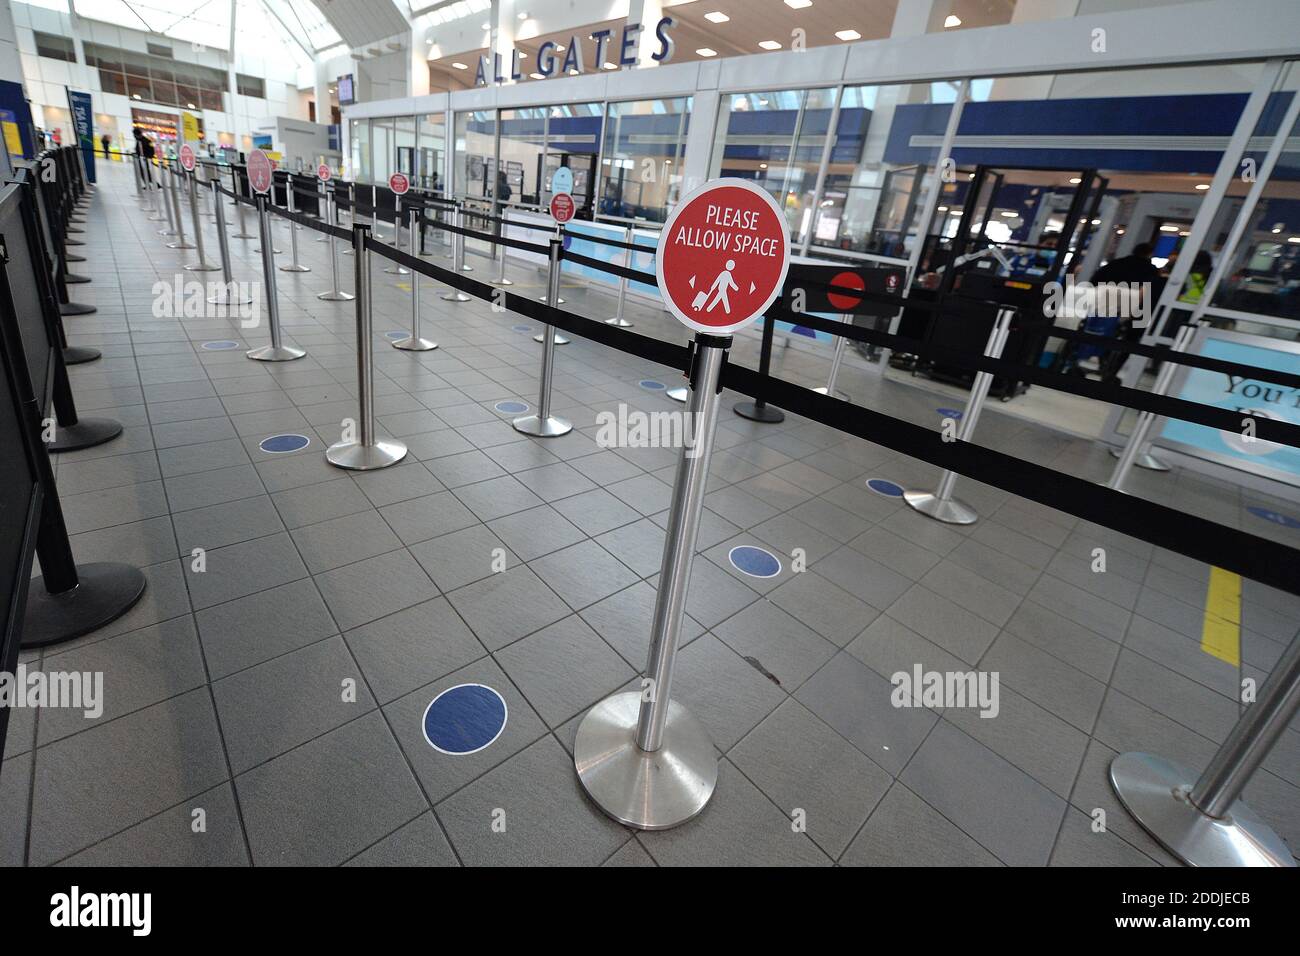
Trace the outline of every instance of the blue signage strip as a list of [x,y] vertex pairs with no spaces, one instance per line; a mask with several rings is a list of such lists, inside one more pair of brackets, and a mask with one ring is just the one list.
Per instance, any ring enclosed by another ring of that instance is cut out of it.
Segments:
[[68,89],[67,96],[77,141],[83,155],[86,177],[91,184],[96,182],[95,154],[94,143],[92,102],[90,94]]

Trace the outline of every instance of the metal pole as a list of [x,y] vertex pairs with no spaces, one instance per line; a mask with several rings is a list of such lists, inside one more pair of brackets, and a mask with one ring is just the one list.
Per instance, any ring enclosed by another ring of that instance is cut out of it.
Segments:
[[[970,506],[951,497],[957,474],[951,470],[945,470],[942,474],[935,492],[905,491],[903,496],[906,503],[919,512],[947,524],[973,524],[978,518],[978,513]],[[970,442],[994,377],[993,373],[981,370],[975,376],[958,431],[957,441]],[[987,358],[1000,358],[1009,334],[1016,310],[1003,308],[999,310],[983,354]]]
[[[324,181],[317,178],[318,198],[318,210],[323,206],[326,210],[325,215],[328,216],[328,198],[326,185]],[[331,241],[331,237],[327,235],[317,236],[315,240],[318,243]]]
[[[506,275],[506,252],[507,246],[499,240],[496,244],[500,259],[498,275],[493,284],[499,286],[509,286],[515,284]],[[506,222],[503,215],[496,224],[498,229],[498,240],[505,237]]]
[[[732,409],[737,415],[750,420],[763,423],[778,423],[784,420],[785,416],[781,410],[770,407],[766,404],[765,396],[760,392],[754,401],[738,402]],[[770,310],[764,319],[760,352],[759,374],[761,382],[765,385],[769,376],[775,316]]]
[[[625,320],[624,313],[628,283],[627,276],[620,276],[618,288],[616,311],[614,316],[605,320],[609,324],[622,328],[632,327],[633,323]],[[625,253],[625,267],[631,269],[633,264],[633,251],[629,248]],[[633,244],[633,230],[630,225],[625,228],[625,241],[629,246]]]
[[[559,286],[557,281],[553,290],[548,284],[548,292],[539,297],[540,301],[555,305],[560,305],[565,304],[565,300],[559,295]],[[557,241],[562,243],[563,237],[562,225],[557,222],[555,226],[555,233],[552,241]],[[535,340],[540,341],[540,337]]]
[[[564,304],[565,300],[559,295],[559,285],[560,271],[558,268],[553,277],[548,274],[548,292],[538,298],[545,303],[559,305]],[[546,326],[550,333],[553,344],[558,345],[569,344],[570,340],[555,331],[551,326]],[[553,245],[558,243],[562,249],[562,224],[556,223],[554,236],[551,241]],[[539,333],[533,337],[534,341],[540,343],[544,342],[544,333]]]
[[[437,348],[437,344],[421,336],[420,330],[419,283],[420,275],[409,269],[412,279],[412,313],[411,334],[407,337],[392,343],[394,348],[411,351],[425,351]],[[419,224],[423,215],[420,207],[413,205],[409,211],[409,252],[412,257],[417,256]]]
[[[572,431],[572,424],[564,419],[550,415],[551,389],[556,338],[553,327],[549,324],[544,327],[542,338],[544,344],[541,369],[539,379],[539,397],[537,414],[520,417],[513,421],[513,427],[519,432],[538,437],[558,437]],[[552,239],[549,248],[548,287],[553,297],[558,289],[562,246],[558,239]]]
[[178,175],[173,169],[170,184],[170,190],[177,241],[167,244],[168,248],[183,250],[193,249],[195,247],[186,241],[183,226],[183,218],[181,209],[178,179]]
[[[239,202],[237,198],[236,201],[236,206],[238,217],[238,231],[233,238],[248,239],[255,238],[247,232],[245,217],[245,208],[244,203]],[[240,196],[241,191],[239,174],[236,168],[232,165],[232,191],[236,197]]]
[[393,439],[379,440],[375,436],[374,411],[373,334],[369,251],[369,225],[353,221],[354,277],[356,292],[356,313],[359,413],[357,440],[345,440],[330,446],[326,452],[327,461],[335,466],[351,470],[372,470],[389,466],[401,461],[407,455],[407,446]]
[[189,203],[198,257],[198,263],[184,266],[187,270],[196,272],[215,271],[221,268],[218,264],[207,264],[199,210],[197,173],[193,172],[187,177],[189,184]]
[[[395,204],[394,234],[392,242],[393,246],[400,249],[400,214],[401,200],[400,195],[395,195],[394,199]],[[402,275],[409,275],[411,271],[395,263],[393,263],[383,270],[385,274]]]
[[[1124,448],[1118,455],[1118,460],[1106,487],[1123,492],[1123,486],[1131,469],[1137,462],[1157,417],[1153,412],[1140,411]],[[1167,361],[1162,364],[1151,393],[1160,397],[1167,393],[1178,367],[1174,362]],[[1178,329],[1171,351],[1178,353],[1186,351],[1200,323],[1189,323]]]
[[278,308],[278,297],[271,241],[271,229],[268,197],[264,194],[257,194],[256,199],[258,215],[264,283],[264,294],[271,341],[270,345],[251,350],[247,354],[248,358],[259,361],[277,362],[298,359],[307,354],[303,349],[282,345]]
[[[319,293],[317,298],[327,301],[346,301],[354,299],[354,295],[339,290],[338,267],[338,255],[336,238],[332,230],[328,237],[330,245],[331,288],[328,292]],[[333,227],[337,227],[337,207],[335,199],[335,187],[327,190],[326,199],[326,210],[328,224]]]
[[[296,224],[291,220],[287,220],[289,226],[291,250],[291,265],[279,267],[281,271],[300,273],[312,271],[308,267],[299,263],[298,245]],[[291,173],[286,181],[286,190],[287,208],[290,213],[296,212],[296,204],[293,177]]]
[[671,698],[672,682],[717,423],[720,398],[719,379],[732,338],[696,334],[687,418],[694,425],[692,438],[679,457],[653,620],[649,656],[641,691],[615,694],[596,705],[579,725],[574,750],[575,767],[585,791],[604,812],[628,826],[650,830],[671,828],[695,817],[709,801],[716,787],[718,766],[714,745],[700,723],[685,707]]
[[158,235],[167,236],[176,236],[176,222],[171,199],[171,190],[172,174],[170,168],[159,166],[159,187],[161,206],[165,213],[167,226],[156,231]]
[[[813,390],[819,393],[830,396],[848,398],[847,393],[835,391],[835,384],[838,373],[841,366],[847,340],[843,335],[837,335],[830,369],[826,385]],[[845,314],[841,318],[842,323],[847,324],[851,323],[852,319],[851,315]]]
[[[453,247],[455,254],[453,270],[458,273],[472,270],[464,266],[464,254],[463,235],[459,232],[453,232]],[[455,288],[451,288],[439,297],[445,301],[460,302],[470,301],[470,296]],[[460,228],[463,221],[460,207],[455,208],[455,227]]]
[[216,212],[216,227],[223,282],[223,288],[207,298],[208,302],[214,304],[249,304],[252,300],[251,296],[245,296],[237,290],[233,282],[224,210],[224,205],[221,199],[218,179],[213,178],[209,182],[214,198],[214,208]]
[[1115,757],[1110,766],[1111,784],[1123,805],[1150,834],[1187,864],[1199,866],[1297,866],[1287,844],[1238,797],[1300,708],[1300,634],[1296,635],[1266,680],[1257,701],[1247,707],[1194,785],[1189,770],[1151,753],[1131,752]]

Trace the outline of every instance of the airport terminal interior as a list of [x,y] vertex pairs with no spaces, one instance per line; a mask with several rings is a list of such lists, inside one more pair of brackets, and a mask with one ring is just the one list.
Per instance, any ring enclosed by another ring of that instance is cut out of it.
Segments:
[[0,121],[8,151],[0,202],[1,459],[0,862],[13,866],[1296,866],[1300,839],[1300,5],[1278,0],[4,0],[0,14]]

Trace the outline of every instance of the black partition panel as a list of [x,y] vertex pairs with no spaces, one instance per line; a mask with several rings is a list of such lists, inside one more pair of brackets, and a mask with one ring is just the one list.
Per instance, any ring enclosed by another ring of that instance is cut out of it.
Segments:
[[34,268],[35,259],[23,212],[20,189],[13,199],[0,208],[0,235],[3,239],[7,265],[18,313],[17,319],[32,385],[43,416],[49,407],[53,353],[58,343],[51,338],[47,318],[40,308],[45,299]]

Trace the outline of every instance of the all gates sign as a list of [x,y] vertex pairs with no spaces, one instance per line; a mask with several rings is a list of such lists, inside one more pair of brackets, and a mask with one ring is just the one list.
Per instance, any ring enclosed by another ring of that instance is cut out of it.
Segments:
[[786,220],[772,195],[746,179],[726,178],[710,181],[687,195],[674,209],[660,235],[656,259],[656,275],[666,308],[681,322],[695,331],[719,335],[730,335],[759,318],[779,295],[788,270],[790,255]]

